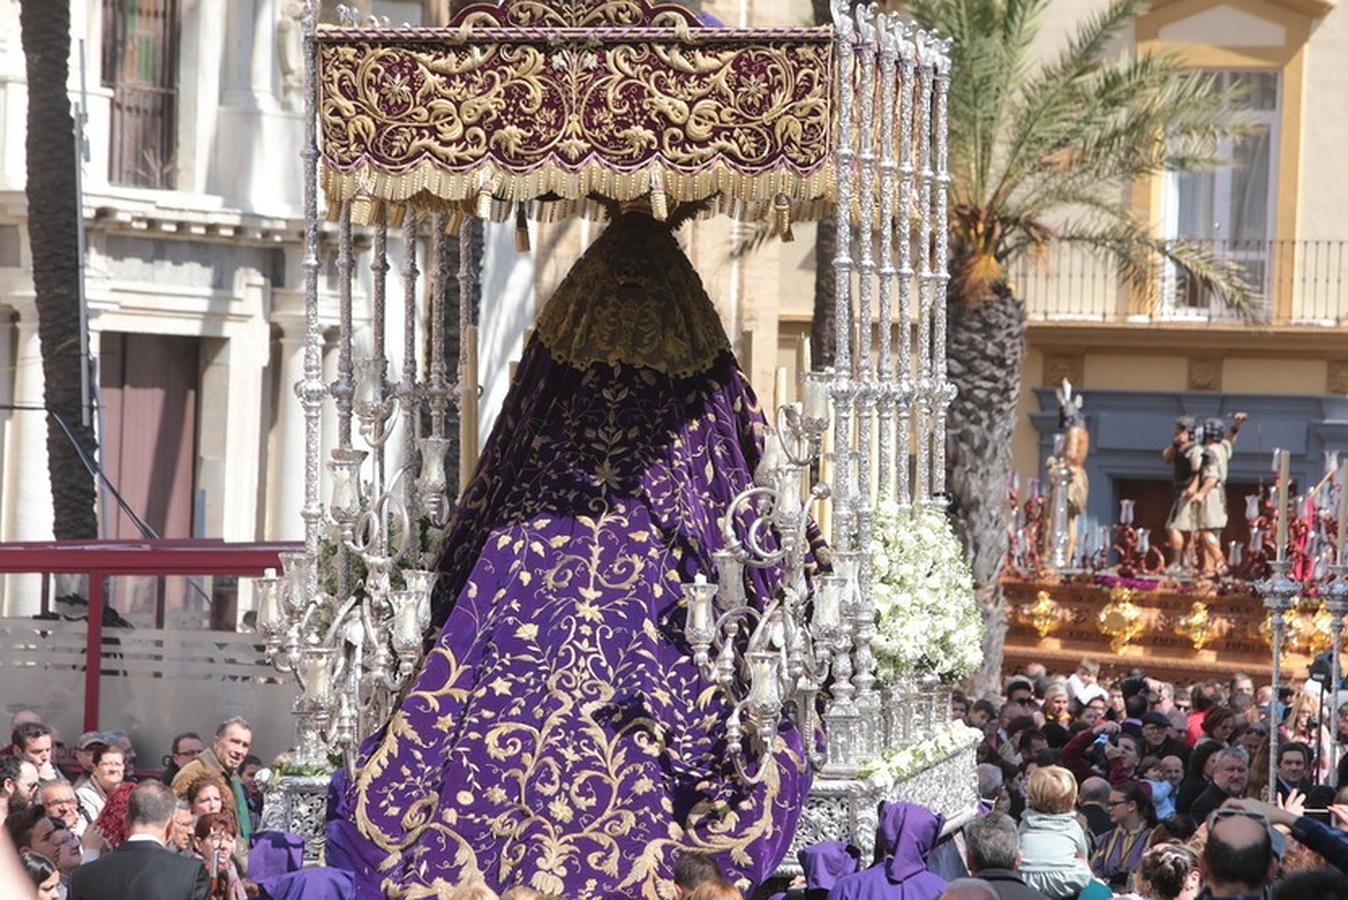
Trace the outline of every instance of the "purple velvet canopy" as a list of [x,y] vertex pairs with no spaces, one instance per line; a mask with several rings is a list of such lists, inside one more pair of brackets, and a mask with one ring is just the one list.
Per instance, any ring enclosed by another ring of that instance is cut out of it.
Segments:
[[[720,522],[732,497],[749,486],[760,454],[762,416],[697,276],[668,228],[641,214],[626,214],[608,228],[566,278],[539,321],[446,542],[435,622],[438,632],[421,670],[387,726],[364,744],[355,779],[335,806],[346,837],[367,842],[386,892],[420,898],[476,876],[498,891],[521,884],[570,898],[672,897],[672,864],[682,851],[711,852],[730,878],[760,882],[776,869],[789,846],[809,780],[798,734],[784,721],[762,785],[745,787],[725,762],[725,700],[690,662],[680,585],[701,572],[716,580],[711,553],[722,546]],[[771,569],[749,578],[750,602],[762,607],[778,579]]]

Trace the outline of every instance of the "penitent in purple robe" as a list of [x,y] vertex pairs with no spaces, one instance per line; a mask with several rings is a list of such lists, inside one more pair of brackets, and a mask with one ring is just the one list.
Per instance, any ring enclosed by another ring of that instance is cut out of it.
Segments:
[[[712,853],[730,878],[758,883],[776,869],[789,845],[809,781],[798,734],[783,726],[762,785],[743,786],[724,760],[727,704],[690,661],[680,585],[700,574],[716,579],[711,553],[721,547],[720,522],[732,498],[750,485],[761,449],[761,414],[695,273],[666,226],[630,213],[611,225],[569,274],[541,317],[447,540],[434,624],[439,630],[420,672],[387,726],[365,743],[355,778],[336,806],[355,827],[342,832],[346,858],[369,859],[351,840],[357,832],[376,852],[383,890],[400,897],[425,897],[476,876],[498,891],[520,884],[570,898],[673,897],[672,867],[680,852]],[[761,607],[777,580],[769,570],[749,580],[750,602]]]
[[828,900],[937,900],[944,890],[947,881],[927,870],[926,860],[938,840],[944,822],[943,818],[920,806],[906,803],[887,803],[882,806],[876,841],[887,857],[861,872],[840,878],[828,895]]

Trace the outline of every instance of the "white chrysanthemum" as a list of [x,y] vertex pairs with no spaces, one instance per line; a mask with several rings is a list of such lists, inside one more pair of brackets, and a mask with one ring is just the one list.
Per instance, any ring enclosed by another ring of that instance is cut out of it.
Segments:
[[962,678],[982,663],[981,645],[982,623],[975,601],[971,574],[960,547],[943,513],[926,509],[905,514],[895,503],[887,501],[877,507],[870,550],[876,630],[872,646],[881,683],[933,674],[947,681]]

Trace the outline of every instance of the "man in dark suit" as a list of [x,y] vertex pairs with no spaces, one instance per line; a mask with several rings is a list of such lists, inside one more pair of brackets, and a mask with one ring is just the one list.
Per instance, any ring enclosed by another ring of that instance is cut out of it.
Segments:
[[210,882],[201,860],[176,854],[165,849],[178,801],[172,790],[158,781],[147,781],[137,786],[131,793],[129,803],[130,836],[119,848],[95,861],[77,868],[71,878],[68,900],[207,900]]

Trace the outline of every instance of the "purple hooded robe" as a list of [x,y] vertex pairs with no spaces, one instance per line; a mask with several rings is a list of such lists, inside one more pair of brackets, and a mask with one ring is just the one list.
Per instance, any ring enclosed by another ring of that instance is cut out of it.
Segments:
[[861,872],[841,878],[828,895],[828,900],[937,900],[945,888],[945,880],[927,870],[926,860],[939,838],[944,822],[943,818],[920,806],[901,802],[882,805],[876,841],[887,857]]

